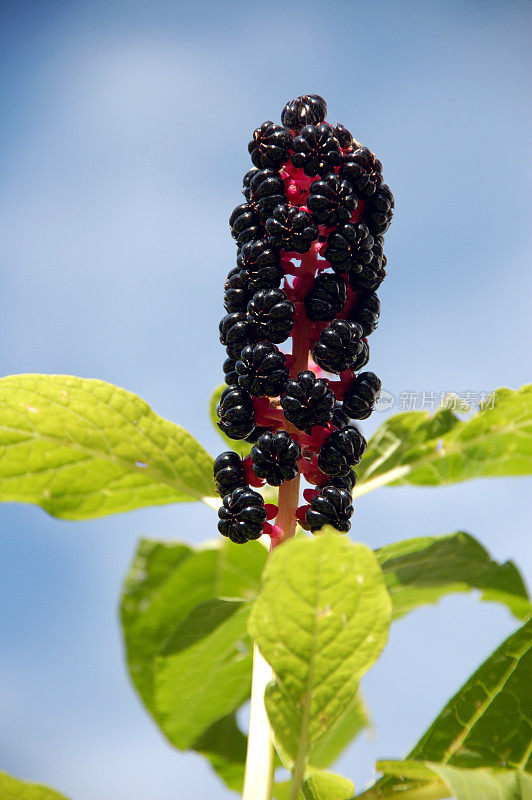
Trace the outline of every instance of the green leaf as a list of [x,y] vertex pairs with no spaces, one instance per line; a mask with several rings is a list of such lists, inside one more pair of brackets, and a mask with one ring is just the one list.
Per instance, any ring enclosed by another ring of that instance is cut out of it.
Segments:
[[525,385],[519,391],[501,387],[493,393],[493,402],[486,403],[482,409],[463,421],[450,409],[441,407],[433,416],[426,411],[417,411],[398,414],[387,420],[377,431],[370,441],[366,452],[357,470],[359,481],[354,493],[357,497],[383,485],[443,485],[483,477],[495,477],[532,474],[532,385]]
[[339,775],[325,772],[321,772],[309,777],[303,786],[303,794],[306,799],[319,800],[351,800],[354,796],[354,786],[352,781]]
[[[267,556],[267,550],[259,541],[250,542],[244,546],[234,544],[225,538],[198,549],[174,542],[141,541],[125,583],[122,599],[121,614],[130,676],[145,705],[167,738],[178,747],[182,744],[206,756],[222,779],[233,789],[240,791],[244,772],[246,738],[238,728],[233,713],[211,723],[212,715],[202,717],[204,728],[192,744],[185,744],[184,734],[180,727],[183,716],[182,709],[174,705],[170,694],[168,706],[161,698],[155,698],[154,683],[160,655],[171,642],[178,630],[191,633],[190,623],[209,602],[219,602],[217,598],[233,598],[252,599],[259,590],[260,578]],[[238,613],[238,621],[242,622],[245,636],[245,617],[250,610],[247,602]],[[233,710],[240,704],[238,692],[230,695],[234,700]],[[196,710],[189,706],[186,720],[195,718]],[[242,641],[241,629],[235,631],[235,645]],[[249,685],[249,676],[244,682],[247,696]],[[158,680],[163,681],[164,666]],[[226,696],[224,709],[229,706]]]
[[19,780],[5,773],[0,771],[0,796],[1,800],[67,800],[64,796],[53,790],[44,786]]
[[156,415],[146,403],[135,395],[103,381],[60,375],[15,375],[0,379],[0,500],[36,503],[53,516],[68,519],[86,519],[148,506],[213,497],[215,493],[212,477],[212,459],[196,440],[183,428]]
[[[379,762],[378,767],[387,775],[361,796],[366,800],[396,796],[407,798],[429,797],[432,772],[460,798],[485,800],[489,795],[482,795],[481,791],[491,792],[490,786],[502,788],[498,796],[494,788],[491,796],[504,799],[518,797],[513,791],[517,785],[530,785],[530,779],[518,775],[512,776],[513,772],[532,773],[532,696],[530,690],[532,683],[532,618],[505,641],[480,667],[449,702],[437,718],[403,762]],[[468,793],[467,786],[481,786],[477,793]],[[475,785],[469,778],[474,772],[477,776]]]
[[[305,781],[299,794],[298,800],[351,800],[354,796],[354,785],[349,779],[327,772],[316,771]],[[276,800],[290,800],[291,781],[278,782],[274,786],[274,796]]]
[[156,661],[154,680],[154,703],[158,721],[170,741],[181,749],[190,748],[206,728],[241,705],[249,697],[251,685],[252,652],[246,630],[250,607],[245,601],[212,599],[196,607],[166,643]]
[[[431,800],[435,798],[446,798],[452,795],[459,800],[529,800],[532,796],[532,776],[519,770],[487,768],[461,768],[429,762],[406,761],[383,761],[377,763],[378,769],[401,780],[394,785],[393,796],[406,800]],[[390,793],[373,794],[370,790],[360,796],[365,799],[392,797]]]
[[124,585],[121,608],[121,614],[128,666],[132,680],[144,703],[153,713],[153,676],[156,658],[179,627],[195,608],[206,601],[218,598],[252,598],[259,592],[260,578],[267,556],[267,549],[258,541],[250,542],[244,546],[234,544],[228,540],[221,538],[207,546],[196,549],[180,543],[141,540]]
[[311,756],[311,766],[323,768],[327,767],[334,763],[348,744],[366,728],[371,724],[368,713],[359,691],[339,718],[323,735],[315,746]]
[[498,563],[492,560],[486,550],[471,536],[463,531],[445,536],[415,538],[385,546],[376,551],[393,603],[393,617],[397,618],[421,605],[435,602],[444,595],[455,592],[464,592],[479,588],[483,600],[505,603],[517,618],[526,619],[532,613],[532,606],[520,574],[513,562]]
[[224,434],[223,434],[217,424],[218,418],[216,411],[222,393],[225,388],[227,388],[226,384],[221,384],[214,390],[209,403],[209,416],[216,430],[230,449],[238,453],[242,456],[246,456],[250,452],[252,445],[243,440],[237,440],[231,439]]
[[275,672],[276,680],[267,687],[265,702],[281,753],[295,764],[294,770],[300,772],[322,738],[332,728],[355,697],[359,679],[377,658],[385,642],[391,614],[391,604],[376,556],[363,545],[351,543],[347,538],[324,528],[322,533],[311,538],[302,536],[288,541],[274,551],[264,572],[262,592],[254,603],[249,622],[249,631]]
[[219,719],[200,736],[194,744],[194,750],[208,759],[215,771],[231,790],[242,793],[245,767],[247,744],[247,738],[238,727],[235,714],[233,713],[226,717]]

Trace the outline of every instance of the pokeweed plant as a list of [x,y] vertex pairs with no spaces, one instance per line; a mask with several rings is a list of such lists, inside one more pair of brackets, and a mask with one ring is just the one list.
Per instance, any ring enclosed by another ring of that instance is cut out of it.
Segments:
[[[279,124],[268,121],[257,128],[249,145],[253,168],[244,176],[245,203],[234,209],[229,222],[238,248],[236,264],[227,277],[219,339],[226,348],[225,384],[212,395],[211,414],[225,439],[234,445],[213,460],[188,431],[156,415],[141,398],[102,381],[55,375],[17,375],[0,379],[0,500],[36,503],[59,519],[86,519],[156,504],[202,501],[218,511],[219,540],[194,548],[179,542],[141,541],[123,590],[121,613],[128,667],[133,684],[160,730],[175,747],[203,754],[227,786],[249,800],[349,800],[356,795],[352,781],[329,770],[346,746],[369,724],[358,682],[383,649],[392,621],[451,592],[479,590],[481,599],[505,604],[521,625],[456,692],[405,760],[377,762],[382,778],[356,796],[368,800],[430,800],[453,796],[461,800],[513,800],[532,797],[532,605],[516,565],[494,562],[479,542],[465,532],[405,540],[374,551],[347,538],[354,499],[380,487],[403,485],[436,486],[477,478],[529,474],[532,470],[530,384],[517,391],[499,388],[480,410],[463,418],[446,404],[433,413],[414,411],[389,417],[367,444],[356,423],[369,417],[380,391],[380,380],[365,368],[369,358],[367,338],[378,324],[379,304],[376,292],[386,273],[382,239],[393,214],[393,196],[383,181],[381,163],[341,125],[327,124],[325,100],[308,94],[286,104]],[[0,797],[12,800],[61,800],[59,793],[0,773]],[[249,736],[240,729],[236,714],[251,696]],[[290,772],[290,781],[273,780],[277,765]],[[308,484],[300,499],[300,478]]]

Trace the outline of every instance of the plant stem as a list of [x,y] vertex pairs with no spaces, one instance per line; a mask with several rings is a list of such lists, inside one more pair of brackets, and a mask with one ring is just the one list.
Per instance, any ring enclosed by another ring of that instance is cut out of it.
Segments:
[[255,643],[253,654],[253,663],[250,716],[250,726],[248,740],[243,793],[242,800],[271,800],[272,792],[274,761],[270,726],[264,703],[264,695],[266,687],[272,678],[272,670],[262,656]]
[[[254,647],[249,731],[243,793],[242,800],[271,800],[274,768],[272,734],[268,717],[264,703],[265,690],[273,675],[271,667],[266,663],[255,643]],[[295,534],[297,520],[295,514],[299,504],[300,475],[292,480],[283,482],[279,489],[276,525],[283,534],[277,539],[272,541],[271,549]],[[308,368],[309,344],[308,321],[304,315],[297,317],[292,333],[292,353],[294,360],[291,372],[293,377]],[[318,254],[314,245],[307,254],[301,258],[301,265],[298,274],[315,273],[317,264]],[[306,762],[294,767],[292,789],[297,786],[296,795],[303,782]],[[288,432],[297,433],[296,429],[287,422],[285,428]]]

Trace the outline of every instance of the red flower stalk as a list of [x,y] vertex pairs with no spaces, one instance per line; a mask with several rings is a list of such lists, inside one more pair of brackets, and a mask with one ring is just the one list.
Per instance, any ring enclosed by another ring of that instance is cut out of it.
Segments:
[[[356,477],[353,469],[365,451],[366,441],[352,421],[369,417],[382,384],[373,372],[360,372],[370,359],[367,338],[376,327],[380,309],[376,291],[386,275],[383,236],[393,218],[393,195],[382,179],[382,165],[368,149],[359,144],[343,126],[326,123],[326,101],[315,95],[305,95],[288,103],[281,114],[282,126],[268,120],[255,130],[249,149],[254,167],[244,175],[243,190],[246,201],[232,212],[229,225],[238,247],[236,265],[226,279],[224,303],[227,313],[220,323],[220,342],[226,347],[225,378],[227,384],[218,407],[219,427],[228,437],[252,442],[251,454],[243,461],[231,450],[216,458],[213,478],[224,502],[220,512],[219,532],[241,543],[265,533],[271,536],[272,547],[294,534],[297,523],[314,532],[326,524],[347,532],[353,510],[351,499]],[[264,481],[279,488],[278,511],[249,486],[260,487]],[[303,492],[308,505],[299,506],[300,476],[316,488]]]

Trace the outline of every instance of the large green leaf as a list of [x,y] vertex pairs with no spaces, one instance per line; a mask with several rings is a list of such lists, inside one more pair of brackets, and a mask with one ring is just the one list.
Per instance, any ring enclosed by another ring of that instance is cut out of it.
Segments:
[[[222,778],[231,788],[240,791],[243,779],[246,745],[246,738],[238,728],[234,715],[226,712],[236,709],[249,692],[250,663],[246,655],[242,694],[239,687],[218,687],[216,701],[221,714],[228,715],[218,719],[205,708],[205,696],[188,697],[187,706],[179,706],[167,681],[173,677],[177,662],[181,670],[179,691],[203,688],[198,681],[193,659],[204,646],[205,655],[209,669],[223,668],[224,654],[208,651],[228,629],[222,624],[209,630],[209,619],[205,626],[195,630],[195,621],[206,609],[216,607],[220,598],[249,600],[257,594],[267,552],[260,542],[250,542],[244,547],[221,539],[198,549],[174,542],[141,541],[124,586],[121,611],[128,666],[131,678],[144,703],[164,733],[174,745],[188,747],[205,755]],[[246,618],[250,604],[245,602],[234,616],[239,625],[233,630],[235,651],[231,651],[231,642],[226,637],[225,646],[235,659],[246,651]],[[191,646],[179,650],[181,638]],[[236,665],[240,676],[243,664]],[[196,642],[190,639],[196,634]],[[168,647],[168,662],[165,654]]]
[[261,575],[267,556],[267,551],[260,542],[249,542],[245,547],[223,538],[196,549],[180,543],[141,540],[124,585],[121,608],[121,615],[128,665],[132,681],[148,709],[153,712],[153,676],[156,658],[190,613],[202,603],[218,598],[252,598],[258,593]]
[[166,643],[156,661],[154,681],[154,700],[155,712],[160,725],[172,743],[181,749],[189,749],[209,726],[241,705],[249,697],[251,686],[252,654],[247,635],[247,621],[249,614],[249,605],[246,601],[211,599],[197,606]]
[[67,800],[64,796],[53,790],[44,786],[19,780],[3,772],[0,772],[0,796],[1,800]]
[[462,421],[450,408],[439,408],[433,416],[426,411],[405,412],[391,417],[375,433],[357,470],[359,480],[354,496],[359,496],[383,485],[418,485],[437,486],[482,477],[495,477],[532,474],[532,385],[525,385],[519,390],[500,388],[493,393],[493,402],[487,402],[480,411]]
[[440,597],[453,592],[463,592],[478,588],[483,600],[500,602],[506,605],[517,618],[526,619],[532,613],[532,607],[522,578],[513,562],[498,563],[492,560],[486,550],[471,536],[463,531],[444,536],[414,538],[385,546],[376,551],[393,603],[393,615],[395,619],[421,605],[436,602]]
[[[365,799],[398,797],[405,798],[429,797],[432,783],[435,797],[447,797],[438,793],[438,780],[451,789],[460,800],[486,800],[490,795],[501,800],[508,800],[519,797],[516,787],[531,785],[531,778],[516,773],[532,773],[532,618],[505,641],[480,667],[450,701],[403,762],[379,762],[378,766],[386,776],[361,796]],[[469,780],[472,774],[477,774],[475,781]]]
[[361,676],[377,658],[386,640],[391,613],[391,604],[375,554],[363,545],[353,543],[330,528],[314,537],[296,537],[274,550],[264,573],[262,590],[251,611],[249,629],[263,655],[273,668],[276,678],[267,688],[265,701],[277,742],[286,761],[294,765],[294,774],[302,776],[315,747],[340,718],[355,696]]
[[60,375],[15,375],[0,379],[0,500],[36,503],[52,515],[67,519],[85,519],[146,506],[207,498],[215,495],[212,477],[212,459],[196,440],[183,428],[156,415],[144,401],[135,395],[103,381]]

